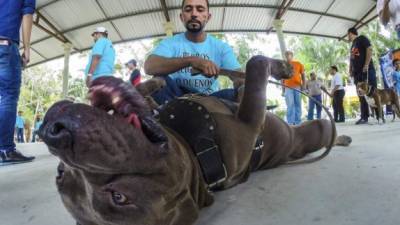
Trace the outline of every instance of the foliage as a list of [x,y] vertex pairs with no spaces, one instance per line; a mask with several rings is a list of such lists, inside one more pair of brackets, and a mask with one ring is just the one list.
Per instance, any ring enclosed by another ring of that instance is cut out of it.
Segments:
[[62,77],[61,72],[54,71],[49,68],[45,66],[41,65],[36,67],[30,68],[23,72],[22,85],[18,107],[18,110],[22,111],[25,118],[30,121],[33,121],[36,115],[43,115],[51,105],[55,102],[60,99],[62,91],[62,85],[60,81]]
[[336,65],[343,75],[347,70],[348,72],[347,66],[349,47],[345,42],[329,39],[325,39],[313,37],[305,37],[292,37],[289,41],[289,48],[293,49],[296,59],[303,63],[307,72],[315,71],[317,75],[325,75],[321,77],[327,79],[329,70],[331,65]]

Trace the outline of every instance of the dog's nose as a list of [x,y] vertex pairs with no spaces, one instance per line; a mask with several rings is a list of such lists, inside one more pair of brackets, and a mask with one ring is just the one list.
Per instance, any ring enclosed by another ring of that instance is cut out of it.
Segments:
[[42,138],[46,144],[54,150],[59,151],[64,150],[71,147],[72,145],[72,136],[73,138],[71,131],[66,127],[68,127],[66,123],[61,121],[57,121],[50,124],[43,130],[41,134]]

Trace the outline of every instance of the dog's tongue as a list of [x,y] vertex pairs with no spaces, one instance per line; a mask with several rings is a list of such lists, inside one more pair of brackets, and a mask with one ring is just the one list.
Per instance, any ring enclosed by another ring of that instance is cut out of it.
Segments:
[[140,121],[138,115],[136,113],[132,113],[127,117],[128,123],[129,123],[133,125],[134,125],[135,128],[142,130],[141,122]]

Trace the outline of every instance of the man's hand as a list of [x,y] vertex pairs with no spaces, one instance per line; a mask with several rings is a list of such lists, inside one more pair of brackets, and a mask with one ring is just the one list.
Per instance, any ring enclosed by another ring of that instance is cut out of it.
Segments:
[[219,72],[219,70],[218,66],[214,63],[212,61],[196,57],[192,60],[191,65],[194,68],[201,71],[205,76],[210,77],[217,76]]
[[30,48],[25,48],[23,53],[22,54],[21,58],[22,62],[22,66],[25,67],[27,66],[30,60]]

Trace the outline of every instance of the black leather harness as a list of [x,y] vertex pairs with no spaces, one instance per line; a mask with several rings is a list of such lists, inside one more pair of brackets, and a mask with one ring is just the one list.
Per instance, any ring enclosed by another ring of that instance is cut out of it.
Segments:
[[164,106],[160,113],[159,117],[162,124],[174,130],[185,139],[192,149],[200,165],[205,181],[208,185],[208,189],[213,189],[218,188],[219,185],[227,179],[227,172],[217,144],[215,143],[216,137],[215,131],[216,129],[216,123],[206,108],[200,104],[185,97],[175,99]]
[[[198,161],[204,178],[210,190],[216,190],[220,188],[220,184],[226,180],[227,176],[226,168],[217,143],[216,142],[216,123],[210,112],[202,105],[196,102],[191,100],[190,96],[175,99],[163,106],[159,113],[159,119],[160,123],[172,129],[184,138],[190,146]],[[261,150],[264,145],[263,141],[259,138],[254,149],[250,164],[250,170],[255,170],[261,159]],[[225,101],[221,101],[233,112],[237,111],[237,105]]]

